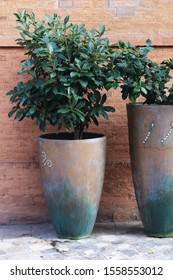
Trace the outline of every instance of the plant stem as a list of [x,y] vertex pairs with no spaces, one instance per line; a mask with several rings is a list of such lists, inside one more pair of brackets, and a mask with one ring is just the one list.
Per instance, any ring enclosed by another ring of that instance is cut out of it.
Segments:
[[83,129],[79,130],[81,129],[75,129],[74,132],[74,140],[81,140],[83,135]]

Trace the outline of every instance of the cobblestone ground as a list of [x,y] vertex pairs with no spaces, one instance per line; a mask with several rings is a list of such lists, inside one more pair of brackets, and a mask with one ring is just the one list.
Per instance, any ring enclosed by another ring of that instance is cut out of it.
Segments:
[[173,238],[154,238],[146,236],[143,231],[141,223],[138,222],[134,223],[100,223],[96,224],[91,237],[79,240],[71,240],[59,239],[56,234],[51,223],[22,225],[0,225],[0,260],[58,260],[105,260],[115,259],[120,260],[129,260],[127,259],[136,260],[157,260],[173,260]]

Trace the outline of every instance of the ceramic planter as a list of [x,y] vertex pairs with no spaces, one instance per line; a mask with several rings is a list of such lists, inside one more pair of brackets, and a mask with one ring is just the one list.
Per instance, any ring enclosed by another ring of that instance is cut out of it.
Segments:
[[127,104],[130,153],[132,172],[133,181],[138,205],[145,232],[147,235],[159,237],[169,237],[173,236],[173,106],[169,105],[143,105],[139,103],[135,104]]
[[40,164],[41,174],[43,189],[52,221],[58,236],[62,238],[78,239],[90,236],[94,226],[101,196],[105,170],[106,148],[106,138],[104,135],[93,133],[84,133],[84,140],[73,140],[73,135],[69,133],[60,133],[58,134],[47,134],[40,136],[38,140],[39,144]]

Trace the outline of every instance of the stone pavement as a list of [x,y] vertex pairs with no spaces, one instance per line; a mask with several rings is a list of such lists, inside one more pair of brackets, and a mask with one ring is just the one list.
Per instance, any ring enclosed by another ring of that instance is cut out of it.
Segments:
[[148,237],[144,234],[142,226],[140,222],[129,223],[96,223],[95,227],[92,234],[89,238],[77,240],[58,239],[51,223],[22,225],[0,225],[0,260],[79,260],[112,260],[110,259],[123,260],[169,260],[173,260],[173,238],[156,238]]

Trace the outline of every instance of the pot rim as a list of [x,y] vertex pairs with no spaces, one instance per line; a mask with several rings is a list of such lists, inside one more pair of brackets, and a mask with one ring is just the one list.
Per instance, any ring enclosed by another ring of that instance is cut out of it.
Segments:
[[173,105],[167,104],[169,105],[155,104],[146,104],[145,102],[145,104],[142,102],[138,102],[134,103],[130,102],[131,103],[127,103],[126,106],[126,107],[137,106],[152,107],[156,107],[160,108],[165,107],[166,108],[167,107],[171,108],[172,107],[173,109]]
[[38,138],[38,140],[51,141],[65,141],[74,142],[80,141],[78,142],[85,141],[95,141],[99,139],[103,139],[107,138],[105,134],[94,132],[84,132],[83,134],[84,138],[80,139],[74,139],[73,134],[74,136],[74,133],[66,132],[61,132],[57,133],[49,133],[41,134]]

